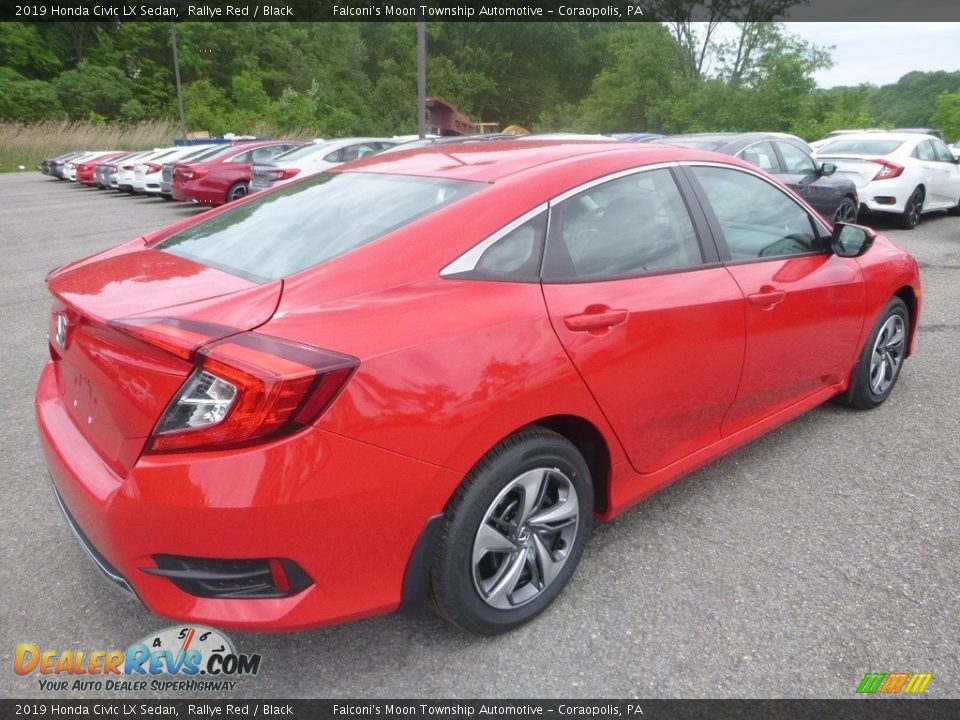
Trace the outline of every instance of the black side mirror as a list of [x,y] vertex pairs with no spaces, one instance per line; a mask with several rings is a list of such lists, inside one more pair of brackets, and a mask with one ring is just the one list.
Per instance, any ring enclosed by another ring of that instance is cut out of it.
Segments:
[[832,175],[837,171],[837,166],[833,163],[829,162],[825,162],[820,165],[820,175],[826,177]]
[[876,236],[875,232],[864,226],[835,222],[830,240],[830,249],[836,256],[852,258],[862,256],[872,245]]

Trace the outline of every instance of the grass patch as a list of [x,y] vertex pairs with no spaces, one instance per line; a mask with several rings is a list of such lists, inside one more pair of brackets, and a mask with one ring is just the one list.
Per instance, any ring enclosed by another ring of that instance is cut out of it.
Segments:
[[0,172],[16,172],[21,165],[28,171],[36,170],[44,158],[75,150],[139,150],[170,146],[178,133],[176,124],[168,121],[151,121],[129,126],[62,121],[47,121],[28,125],[9,122],[0,122]]

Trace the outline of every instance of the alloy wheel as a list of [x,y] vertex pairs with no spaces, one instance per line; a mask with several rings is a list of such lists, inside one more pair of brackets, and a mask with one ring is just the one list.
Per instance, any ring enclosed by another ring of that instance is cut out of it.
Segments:
[[892,314],[882,326],[873,347],[869,375],[871,391],[878,396],[884,395],[896,379],[899,368],[903,360],[906,337],[904,318],[897,314]]
[[837,209],[834,216],[834,223],[856,223],[858,214],[856,205],[852,202],[844,201]]
[[494,609],[508,610],[529,603],[544,592],[554,581],[566,563],[579,531],[579,500],[576,489],[567,475],[555,468],[543,467],[524,472],[513,480],[500,492],[487,509],[474,539],[471,562],[474,585],[482,600]]

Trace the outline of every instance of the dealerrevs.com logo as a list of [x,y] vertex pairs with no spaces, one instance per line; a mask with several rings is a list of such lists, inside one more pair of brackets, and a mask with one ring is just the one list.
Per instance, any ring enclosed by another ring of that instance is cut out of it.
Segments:
[[66,691],[71,690],[137,692],[152,690],[193,692],[198,691],[231,691],[238,685],[232,677],[256,675],[260,671],[261,654],[238,654],[229,638],[219,631],[205,626],[175,626],[150,635],[131,645],[124,651],[94,651],[43,649],[32,643],[17,644],[14,655],[14,671],[21,676],[37,674],[39,689],[43,691]]
[[859,694],[878,694],[890,695],[902,693],[907,694],[922,694],[933,677],[933,673],[920,673],[897,672],[893,673],[866,673],[855,691]]

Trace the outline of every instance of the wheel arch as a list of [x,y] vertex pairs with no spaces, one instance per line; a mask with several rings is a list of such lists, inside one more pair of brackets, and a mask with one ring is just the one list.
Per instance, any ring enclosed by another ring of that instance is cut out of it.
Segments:
[[907,308],[910,322],[908,339],[906,357],[910,357],[913,353],[914,341],[918,325],[918,304],[916,294],[913,288],[908,285],[904,285],[895,291],[892,297],[898,297],[903,301]]

